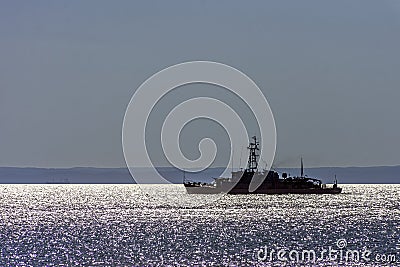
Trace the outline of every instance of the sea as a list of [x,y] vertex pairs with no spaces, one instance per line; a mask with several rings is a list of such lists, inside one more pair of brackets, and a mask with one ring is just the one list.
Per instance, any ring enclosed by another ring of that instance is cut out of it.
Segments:
[[[35,185],[0,185],[0,266],[400,266],[400,185],[358,185],[344,184],[342,194],[334,195],[221,195],[213,198],[206,195],[194,195],[188,196],[195,205],[178,197],[173,201],[168,201],[182,185],[150,185],[145,191],[140,185],[39,184]],[[149,193],[152,189],[157,195],[157,199]]]

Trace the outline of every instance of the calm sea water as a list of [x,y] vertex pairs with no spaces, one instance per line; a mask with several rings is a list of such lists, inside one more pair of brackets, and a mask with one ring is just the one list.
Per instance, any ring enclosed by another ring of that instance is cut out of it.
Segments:
[[[0,190],[0,250],[0,266],[43,266],[47,265],[82,266],[211,266],[328,266],[400,266],[400,185],[344,185],[343,193],[339,195],[271,195],[224,196],[215,202],[204,207],[190,207],[184,205],[155,202],[140,190],[139,185],[1,185]],[[339,247],[345,255],[348,250],[371,251],[366,260],[340,257]],[[173,194],[176,186],[154,186],[160,196]],[[314,250],[318,258],[313,262],[311,258],[297,260],[296,255],[301,255],[304,250]],[[337,250],[337,259],[320,257],[322,250],[330,247]],[[272,250],[285,252],[279,261],[276,254],[269,254]],[[192,196],[201,198],[206,196]]]

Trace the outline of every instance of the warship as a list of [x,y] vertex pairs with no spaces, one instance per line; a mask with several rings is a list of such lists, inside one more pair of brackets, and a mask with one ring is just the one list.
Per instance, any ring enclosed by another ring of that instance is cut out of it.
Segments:
[[[328,186],[319,179],[308,177],[304,173],[303,161],[301,158],[301,167],[300,176],[291,176],[284,172],[280,177],[279,173],[273,170],[258,169],[258,159],[259,143],[254,135],[247,148],[250,151],[246,169],[232,172],[231,178],[220,177],[214,178],[214,182],[210,183],[195,182],[184,179],[184,183],[187,193],[192,194],[217,194],[221,193],[236,194],[337,194],[341,193],[342,189],[338,187],[336,176],[332,187]],[[262,182],[259,187],[252,191],[249,190],[249,186],[252,180],[253,179],[262,179]]]

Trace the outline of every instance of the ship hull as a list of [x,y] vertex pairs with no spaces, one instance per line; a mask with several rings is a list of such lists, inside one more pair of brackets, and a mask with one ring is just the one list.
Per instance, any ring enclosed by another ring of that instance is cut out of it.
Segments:
[[186,190],[188,194],[216,194],[223,193],[218,188],[208,187],[186,187]]
[[[234,188],[229,191],[228,194],[285,194],[339,194],[342,192],[342,188],[320,188],[298,189],[259,189],[250,193],[247,189],[239,189]],[[216,194],[223,193],[219,188],[205,187],[186,187],[187,193],[190,194]]]
[[318,188],[312,188],[308,189],[264,189],[253,191],[255,192],[250,192],[246,189],[233,189],[227,193],[230,194],[340,194],[342,190],[341,188],[324,188],[326,189]]

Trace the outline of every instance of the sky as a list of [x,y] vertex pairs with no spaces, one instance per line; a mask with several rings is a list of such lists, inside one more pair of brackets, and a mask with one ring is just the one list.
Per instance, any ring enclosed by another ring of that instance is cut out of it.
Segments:
[[[121,141],[122,126],[125,110],[134,92],[147,78],[166,67],[182,62],[196,60],[210,60],[230,65],[242,71],[255,81],[269,102],[275,118],[277,133],[277,146],[275,165],[281,167],[297,166],[301,155],[308,166],[359,166],[400,165],[400,103],[400,1],[360,1],[281,1],[95,1],[1,1],[0,6],[0,166],[64,167],[83,166],[106,167],[125,167]],[[215,165],[223,165],[229,152],[226,132],[213,122],[199,121],[188,127],[181,140],[183,151],[189,157],[196,157],[198,140],[205,136],[214,137],[220,145]],[[201,95],[213,94],[233,104],[250,119],[245,107],[241,108],[238,100],[211,86],[196,85],[183,92],[168,96],[158,109],[165,111],[190,97],[190,93]],[[156,163],[162,162],[159,146],[149,149]],[[155,130],[162,121],[162,116],[154,116]],[[151,138],[156,142],[159,135],[152,130]]]

